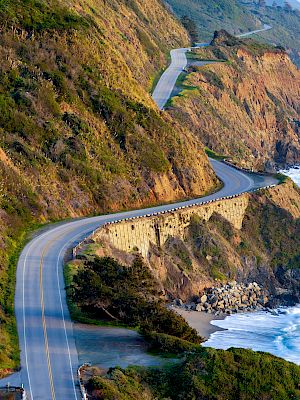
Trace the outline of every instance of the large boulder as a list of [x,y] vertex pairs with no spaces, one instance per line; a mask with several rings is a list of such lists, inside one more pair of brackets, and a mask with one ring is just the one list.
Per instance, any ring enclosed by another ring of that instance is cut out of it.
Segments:
[[205,295],[201,296],[200,301],[202,304],[206,303],[207,301],[207,295],[203,294]]

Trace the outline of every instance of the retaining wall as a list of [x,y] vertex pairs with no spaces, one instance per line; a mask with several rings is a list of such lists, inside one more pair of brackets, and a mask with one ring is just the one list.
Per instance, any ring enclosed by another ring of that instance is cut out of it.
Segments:
[[212,202],[208,202],[203,204],[158,214],[158,215],[135,218],[105,225],[94,233],[93,240],[99,240],[104,239],[110,241],[114,247],[125,252],[138,251],[145,257],[147,257],[151,243],[159,247],[164,245],[169,237],[177,237],[184,238],[184,233],[186,228],[190,223],[192,216],[196,215],[205,220],[209,220],[214,212],[220,214],[234,226],[238,229],[241,228],[245,212],[248,205],[249,198],[247,193],[239,196]]

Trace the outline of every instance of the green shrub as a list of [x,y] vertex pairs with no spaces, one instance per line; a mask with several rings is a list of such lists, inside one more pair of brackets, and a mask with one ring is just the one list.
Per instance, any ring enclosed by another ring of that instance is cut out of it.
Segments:
[[58,31],[70,29],[75,29],[81,26],[86,26],[86,21],[76,14],[72,12],[66,7],[62,6],[60,2],[53,0],[49,3],[42,0],[0,0],[0,20],[3,26],[4,21],[14,25],[16,25],[28,31],[34,31],[39,32],[49,30],[58,30]]
[[183,339],[163,333],[151,332],[145,332],[144,336],[150,346],[149,351],[155,351],[157,350],[161,352],[173,354],[178,354],[186,352],[193,352],[198,351],[202,346],[195,344]]
[[201,348],[195,353],[187,356],[183,362],[157,369],[145,368],[120,370],[119,368],[113,369],[107,377],[94,378],[89,382],[96,394],[98,389],[101,395],[95,399],[104,399],[102,389],[108,390],[115,395],[114,399],[131,400],[144,397],[137,397],[139,392],[148,394],[147,399],[161,400],[165,399],[176,400],[249,400],[300,400],[299,384],[300,376],[300,367],[266,353],[257,352],[241,349],[231,349],[227,351]]

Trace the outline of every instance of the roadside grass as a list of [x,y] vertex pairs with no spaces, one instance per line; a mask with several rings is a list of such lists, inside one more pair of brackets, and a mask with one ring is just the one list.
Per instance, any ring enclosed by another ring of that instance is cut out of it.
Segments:
[[196,52],[187,52],[186,55],[187,59],[191,61],[197,61],[210,62],[214,62],[218,63],[222,62],[226,62],[229,60],[223,59],[211,58],[207,57],[203,57],[203,55],[195,53]]
[[204,148],[205,152],[207,155],[209,157],[220,161],[221,160],[228,159],[231,157],[229,156],[223,155],[216,152],[212,150],[207,147]]
[[6,238],[9,245],[6,252],[7,268],[1,273],[0,298],[0,379],[10,372],[13,372],[18,370],[20,366],[20,358],[19,339],[15,314],[14,299],[15,295],[17,266],[20,255],[26,245],[40,229],[59,221],[51,221],[46,223],[42,223],[32,222],[22,227],[22,229],[10,238]]
[[170,97],[166,103],[165,108],[171,107],[173,102],[174,97],[180,97],[185,95],[188,91],[197,90],[197,87],[193,86],[194,85],[189,85],[185,83],[188,75],[190,75],[186,72],[182,72],[178,77],[173,90]]
[[276,173],[275,175],[274,173],[274,177],[279,181],[279,184],[282,184],[288,181],[289,180],[291,179],[287,176],[281,173]]

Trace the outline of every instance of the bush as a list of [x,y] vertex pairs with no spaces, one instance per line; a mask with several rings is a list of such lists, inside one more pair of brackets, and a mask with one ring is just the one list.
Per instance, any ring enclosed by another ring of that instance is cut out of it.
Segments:
[[61,5],[58,1],[52,0],[50,5],[48,2],[40,0],[0,0],[0,16],[1,26],[5,25],[4,22],[6,22],[7,26],[15,25],[28,31],[34,31],[39,32],[49,30],[58,30],[58,31],[70,29],[75,29],[81,26],[86,26],[86,23],[84,19],[72,12],[66,7]]
[[167,353],[175,354],[179,354],[185,352],[193,352],[198,351],[202,346],[195,344],[183,339],[166,334],[162,333],[152,332],[144,332],[144,336],[150,346],[149,350],[154,351],[158,350]]
[[[133,388],[138,388],[140,393],[151,390],[147,399],[196,400],[298,400],[300,396],[299,384],[300,376],[300,367],[266,353],[257,352],[241,349],[231,349],[227,351],[203,348],[192,355],[188,355],[183,362],[157,369],[135,369],[129,368],[125,370],[115,369],[111,372],[108,378],[94,378],[91,382],[96,393],[96,389],[110,388],[110,393],[114,393],[114,399],[120,399],[133,400],[141,397],[135,397],[137,393]],[[102,396],[95,399],[104,399]]]

